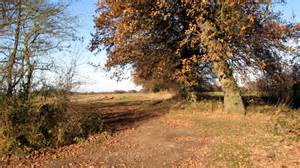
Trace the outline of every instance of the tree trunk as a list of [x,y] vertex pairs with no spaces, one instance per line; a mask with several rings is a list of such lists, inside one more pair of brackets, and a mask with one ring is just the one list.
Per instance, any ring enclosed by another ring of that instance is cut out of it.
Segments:
[[224,93],[224,111],[227,112],[232,112],[245,113],[245,109],[241,94],[238,86],[233,76],[233,73],[228,64],[224,59],[224,61],[220,60],[222,61],[217,61],[213,63],[215,73],[218,75],[220,82],[222,86],[222,89]]
[[14,45],[11,53],[9,56],[8,62],[7,65],[7,86],[7,96],[12,96],[14,87],[13,76],[14,67],[16,59],[17,52],[19,44],[20,37],[21,23],[21,0],[20,0],[17,5],[18,11],[17,21],[16,25],[14,41]]
[[[30,37],[29,33],[25,33],[24,43],[23,56],[24,62],[23,66],[25,67],[26,65],[27,69],[26,70],[27,74],[25,78],[27,80],[22,82],[24,82],[23,87],[23,99],[27,101],[29,99],[29,95],[32,82],[32,78],[34,70],[34,66],[31,62],[31,52],[29,47],[30,43]],[[24,75],[23,78],[25,76],[25,72],[24,71]]]

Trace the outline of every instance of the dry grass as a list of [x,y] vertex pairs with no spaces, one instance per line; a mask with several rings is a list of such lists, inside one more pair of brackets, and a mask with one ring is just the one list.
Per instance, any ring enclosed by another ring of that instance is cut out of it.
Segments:
[[174,94],[173,93],[165,92],[160,92],[158,93],[124,93],[120,94],[110,93],[90,94],[75,94],[71,96],[71,101],[74,102],[87,103],[100,102],[98,101],[105,102],[111,102],[130,101],[150,100],[162,100],[171,98]]
[[[44,165],[46,162],[49,167],[58,166],[71,166],[92,165],[96,167],[108,167],[122,165],[129,167],[229,167],[300,167],[300,144],[292,134],[286,134],[276,127],[278,118],[284,115],[288,111],[282,106],[249,106],[247,115],[234,113],[224,113],[222,110],[223,106],[220,101],[212,100],[203,100],[197,103],[190,104],[185,102],[181,102],[171,99],[172,94],[164,92],[162,93],[134,93],[112,94],[79,94],[71,96],[71,100],[74,105],[74,110],[78,110],[83,113],[90,112],[96,112],[104,115],[105,123],[114,126],[118,125],[122,127],[110,135],[103,138],[99,139],[97,134],[88,138],[92,140],[80,140],[80,143],[65,147],[48,156],[42,157],[38,160],[29,160],[28,164]],[[289,118],[284,118],[284,124],[289,123],[293,117]],[[59,157],[54,159],[53,156]]]
[[[282,132],[280,134],[274,131],[280,107],[251,107],[252,111],[246,115],[231,113],[226,113],[222,112],[222,106],[212,101],[205,101],[189,105],[177,104],[167,116],[177,121],[184,121],[187,123],[192,123],[192,128],[200,131],[204,135],[211,137],[211,141],[207,157],[212,167],[218,166],[233,167],[276,167],[287,166],[296,167],[300,165],[300,145],[297,141],[294,135],[289,135]],[[258,109],[261,111],[255,112],[252,110]],[[296,152],[290,153],[291,150]],[[263,109],[265,110],[263,114]]]

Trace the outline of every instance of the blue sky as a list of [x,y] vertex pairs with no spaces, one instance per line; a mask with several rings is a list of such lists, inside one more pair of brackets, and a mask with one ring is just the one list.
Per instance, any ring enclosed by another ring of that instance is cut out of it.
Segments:
[[[91,62],[95,64],[99,64],[104,65],[106,58],[104,51],[96,55],[92,53],[88,50],[88,45],[91,39],[91,33],[94,32],[94,28],[93,17],[96,13],[95,14],[97,0],[78,0],[73,2],[69,9],[72,14],[78,17],[78,28],[77,26],[78,35],[83,37],[83,42],[77,43],[72,46],[76,54],[72,56],[76,58],[79,64],[77,72],[79,81],[83,84],[77,88],[77,91],[84,92],[94,91],[95,92],[104,91],[123,90],[140,89],[141,87],[136,86],[130,79],[119,82],[111,79],[109,74],[103,70],[99,69],[96,69],[87,63]],[[300,22],[300,0],[287,0],[287,4],[283,5],[272,6],[276,9],[282,11],[286,20],[291,20],[293,15],[297,16],[294,21]]]
[[[124,90],[141,89],[141,87],[136,86],[130,79],[119,82],[110,78],[110,74],[100,68],[96,68],[88,64],[90,63],[97,64],[104,66],[106,59],[105,53],[103,52],[96,54],[92,53],[88,50],[88,46],[91,39],[91,35],[94,31],[93,17],[96,13],[95,14],[97,0],[78,0],[73,2],[69,9],[72,14],[78,17],[78,22],[79,26],[77,27],[78,35],[83,37],[83,43],[77,43],[73,46],[75,53],[74,57],[77,59],[79,64],[77,72],[79,81],[83,83],[75,90],[82,92],[92,92],[90,91],[96,92],[120,90]],[[127,73],[130,74],[130,72]]]

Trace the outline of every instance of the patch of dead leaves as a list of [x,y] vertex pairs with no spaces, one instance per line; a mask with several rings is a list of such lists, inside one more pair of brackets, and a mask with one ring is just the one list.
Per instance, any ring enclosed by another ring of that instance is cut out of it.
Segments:
[[193,123],[194,122],[186,120],[182,120],[176,119],[178,120],[171,120],[167,121],[168,126],[170,126],[172,128],[181,128],[183,127],[188,128],[192,127]]

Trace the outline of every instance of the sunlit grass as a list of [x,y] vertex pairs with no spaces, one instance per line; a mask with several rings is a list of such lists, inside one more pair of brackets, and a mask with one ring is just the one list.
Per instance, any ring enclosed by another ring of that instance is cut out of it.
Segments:
[[168,99],[172,97],[174,94],[167,92],[160,92],[156,93],[124,93],[120,94],[110,93],[104,93],[84,94],[75,94],[71,96],[71,101],[77,101],[82,103],[87,102],[95,102],[100,101],[104,102],[117,101],[132,101],[149,100]]
[[[285,108],[271,105],[265,106],[253,105],[247,115],[232,113],[226,113],[222,112],[222,104],[216,101],[210,101],[206,100],[198,103],[188,104],[177,104],[171,111],[168,116],[173,119],[185,121],[191,123],[193,128],[198,130],[202,134],[211,137],[213,142],[210,147],[209,158],[210,164],[214,166],[237,167],[255,167],[255,165],[275,165],[289,159],[290,155],[284,154],[282,146],[288,146],[299,142],[295,141],[295,136],[283,134],[282,130],[275,130],[278,120],[278,115]],[[283,119],[284,119],[282,126],[286,125],[292,128],[295,128],[295,116],[289,119],[284,115]],[[293,118],[293,122],[289,122]]]
[[209,156],[209,158],[212,163],[213,164],[217,164],[215,163],[219,162],[222,164],[228,165],[228,166],[233,168],[246,167],[253,167],[253,165],[251,161],[251,156],[250,152],[246,148],[241,145],[237,143],[231,143],[225,142],[227,143],[220,143],[214,146]]

